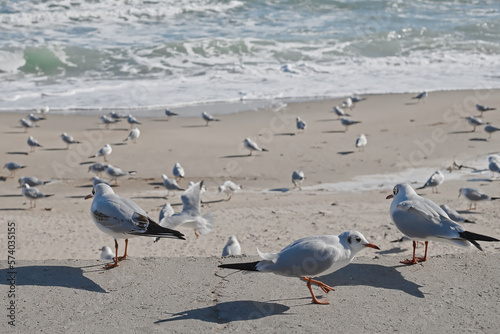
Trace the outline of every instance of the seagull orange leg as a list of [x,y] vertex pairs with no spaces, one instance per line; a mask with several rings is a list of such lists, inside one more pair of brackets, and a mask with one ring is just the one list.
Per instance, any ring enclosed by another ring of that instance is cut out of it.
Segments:
[[319,287],[326,293],[330,292],[331,291],[335,291],[334,288],[331,287],[322,282],[316,280],[310,279],[304,276],[300,278],[304,279],[306,281],[311,281],[311,283],[314,283]]
[[118,258],[119,262],[120,261],[127,259],[128,241],[128,239],[125,239],[125,249],[124,254],[123,256]]
[[114,263],[110,263],[103,267],[105,269],[110,269],[119,266],[119,262],[117,254],[118,254],[118,243],[116,239],[115,240],[115,259]]
[[416,264],[418,263],[415,256],[415,253],[417,245],[416,241],[413,241],[413,256],[412,260],[406,259],[408,260],[400,261],[400,263],[410,265]]
[[194,231],[196,238],[199,238],[199,234],[195,228]]
[[[318,300],[314,294],[312,290],[311,285],[312,278],[307,278],[307,286],[311,294],[313,299],[313,303],[318,304],[326,305],[330,303],[326,300]],[[306,278],[305,276],[304,278]]]
[[423,262],[427,261],[427,253],[428,245],[428,241],[425,241],[425,251],[423,259],[422,257],[418,257],[416,258],[417,262]]

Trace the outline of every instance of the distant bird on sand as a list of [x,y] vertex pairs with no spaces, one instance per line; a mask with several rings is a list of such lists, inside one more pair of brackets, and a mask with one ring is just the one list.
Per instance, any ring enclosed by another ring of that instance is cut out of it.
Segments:
[[130,129],[131,129],[135,126],[133,125],[139,125],[141,124],[135,117],[130,114],[129,114],[127,118],[127,122],[131,125]]
[[222,257],[230,256],[234,256],[241,255],[241,247],[235,235],[232,235],[229,239],[225,246],[224,246],[222,254]]
[[292,182],[294,185],[294,189],[298,187],[300,191],[301,189],[301,184],[305,178],[304,172],[300,170],[294,170],[292,174]]
[[91,156],[88,157],[91,158],[96,158],[102,156],[105,162],[107,162],[107,160],[106,156],[110,155],[112,152],[112,148],[109,144],[105,144],[95,155]]
[[364,148],[367,144],[367,139],[365,135],[363,134],[361,134],[356,140],[355,144],[356,148],[358,148],[359,151],[364,151]]
[[476,109],[481,113],[479,117],[482,117],[484,112],[492,110],[496,110],[496,108],[492,108],[484,105],[478,104],[476,104]]
[[170,109],[165,109],[165,115],[167,116],[167,120],[170,120],[168,119],[173,116],[177,116],[180,115],[176,113],[169,110]]
[[208,126],[209,122],[217,121],[221,121],[219,119],[215,119],[212,115],[204,111],[203,113],[202,111],[202,117],[206,122],[206,126]]
[[26,133],[30,127],[31,128],[32,128],[36,126],[34,123],[29,120],[22,118],[21,117],[20,122],[21,125],[24,129]]
[[241,187],[241,186],[229,180],[227,180],[222,183],[222,184],[219,185],[218,190],[219,193],[224,193],[228,196],[226,200],[227,201],[229,201],[234,193],[242,188]]
[[492,135],[495,131],[496,132],[500,130],[500,128],[496,127],[492,125],[487,125],[484,127],[484,131],[489,134],[488,140],[489,138],[490,140]]
[[175,179],[172,179],[168,178],[168,176],[164,174],[162,174],[163,185],[167,190],[167,196],[169,196],[169,192],[171,191],[182,190],[184,189],[181,189]]
[[307,125],[304,120],[302,120],[298,115],[296,118],[296,126],[298,130],[305,130]]
[[184,169],[181,165],[181,164],[177,162],[174,166],[172,171],[176,181],[179,182],[180,180],[181,179],[185,177],[185,173]]
[[343,118],[340,119],[342,125],[346,127],[345,128],[344,132],[347,132],[349,126],[351,126],[362,122],[360,121],[356,121],[348,119],[343,117]]
[[19,169],[22,169],[26,167],[26,166],[18,164],[19,163],[13,162],[9,162],[5,164],[3,168],[8,170],[10,173],[9,178],[13,178],[15,176],[15,172]]
[[338,119],[342,118],[340,117],[345,117],[350,116],[350,115],[344,112],[344,110],[337,106],[335,106],[332,111],[338,116]]
[[467,119],[468,123],[472,126],[473,126],[473,130],[470,132],[475,132],[477,126],[480,126],[486,124],[480,119],[475,117],[469,116]]
[[134,143],[137,143],[137,139],[139,138],[140,134],[140,130],[137,128],[133,128],[130,132],[126,139],[123,141],[126,142],[130,140]]
[[61,136],[61,138],[66,145],[67,145],[66,149],[69,149],[71,143],[72,144],[78,144],[82,142],[76,140],[71,136],[66,133],[62,133]]
[[412,99],[416,99],[420,102],[421,101],[425,101],[426,97],[427,99],[428,93],[425,91],[422,92],[417,95],[413,97],[412,98]]
[[110,177],[112,182],[114,180],[116,185],[118,183],[117,179],[120,177],[132,175],[134,175],[137,173],[134,171],[124,171],[121,169],[117,167],[115,167],[111,165],[107,165],[105,171]]
[[264,148],[259,147],[256,142],[252,141],[250,138],[246,138],[243,142],[245,147],[246,148],[250,151],[249,156],[251,156],[253,152],[254,151],[267,152],[268,150]]
[[101,122],[106,125],[105,126],[106,129],[109,129],[109,125],[115,123],[121,120],[118,118],[113,118],[109,116],[105,115],[102,115],[101,118]]
[[42,147],[36,139],[32,136],[30,136],[27,141],[27,143],[30,147],[30,152],[34,152],[36,147]]
[[438,186],[442,184],[444,181],[444,176],[440,170],[436,170],[430,177],[424,185],[418,188],[415,188],[418,190],[430,187],[432,188],[432,192],[438,193]]
[[40,192],[37,188],[33,188],[28,185],[30,184],[25,183],[22,188],[22,193],[30,202],[30,208],[36,208],[36,201],[39,199],[54,196],[53,194],[48,194],[46,195]]

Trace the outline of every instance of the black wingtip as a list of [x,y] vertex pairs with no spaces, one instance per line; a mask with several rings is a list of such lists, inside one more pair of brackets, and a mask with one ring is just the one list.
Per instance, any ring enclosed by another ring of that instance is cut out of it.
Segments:
[[492,237],[475,233],[467,231],[462,231],[464,232],[459,232],[460,237],[461,237],[472,243],[475,247],[482,251],[482,247],[477,243],[477,241],[496,242],[500,241],[500,240]]
[[220,268],[233,269],[237,270],[254,271],[258,271],[256,267],[257,265],[260,261],[254,261],[256,262],[240,263],[224,264],[217,266]]

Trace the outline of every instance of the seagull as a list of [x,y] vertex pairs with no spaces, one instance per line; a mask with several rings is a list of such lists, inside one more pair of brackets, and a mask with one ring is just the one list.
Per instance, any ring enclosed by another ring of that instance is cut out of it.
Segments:
[[169,110],[170,109],[165,109],[165,115],[167,116],[167,120],[172,116],[178,116],[178,114]]
[[49,106],[45,106],[39,110],[37,110],[37,112],[42,114],[45,118],[45,114],[48,114],[50,110]]
[[169,195],[170,190],[175,190],[173,191],[180,190],[184,190],[182,189],[181,189],[175,179],[172,179],[168,178],[168,176],[162,173],[163,185],[167,190],[167,198]]
[[113,260],[115,257],[115,255],[109,246],[103,246],[100,250],[99,248],[100,252],[101,250],[100,259],[108,261],[109,260]]
[[341,117],[350,116],[350,115],[344,112],[344,110],[337,106],[336,105],[333,109],[333,111],[338,117],[339,120]]
[[109,125],[115,123],[119,121],[119,119],[118,118],[114,118],[104,115],[101,116],[101,122],[106,125],[105,126],[106,129],[109,129]]
[[127,122],[131,125],[131,130],[134,125],[139,125],[142,123],[138,122],[138,121],[135,117],[130,114],[129,114],[127,118]]
[[173,215],[175,212],[170,203],[166,202],[165,204],[160,211],[159,216],[159,220],[157,221],[162,221],[164,217],[168,217]]
[[364,151],[364,148],[367,144],[367,139],[365,135],[363,134],[361,134],[356,140],[355,144],[356,148],[358,148],[359,151]]
[[30,208],[36,208],[36,201],[37,199],[49,197],[54,196],[54,194],[44,195],[46,194],[41,193],[38,189],[33,187],[33,188],[28,185],[30,184],[25,183],[22,187],[22,194],[27,198],[30,200]]
[[174,176],[176,181],[179,182],[181,178],[184,178],[185,176],[185,172],[183,167],[178,162],[174,164],[173,171],[173,176]]
[[253,141],[249,138],[247,138],[243,141],[245,148],[246,148],[250,151],[249,156],[251,156],[253,152],[253,151],[268,152],[268,150],[264,148],[260,148],[257,144],[257,143]]
[[303,238],[296,241],[287,246],[278,253],[261,253],[258,248],[257,251],[262,260],[257,262],[227,264],[219,265],[220,268],[224,268],[251,271],[268,272],[283,276],[294,277],[299,277],[308,282],[307,286],[313,298],[313,303],[320,304],[329,304],[328,300],[318,300],[312,290],[311,283],[316,284],[326,293],[335,289],[319,281],[313,279],[313,277],[327,275],[336,271],[348,265],[353,259],[358,252],[367,247],[379,249],[376,245],[369,243],[363,235],[357,231],[346,231],[338,236],[332,235],[312,236]]
[[418,99],[420,103],[420,101],[425,101],[425,99],[428,95],[429,94],[425,91],[422,92],[417,95],[411,98],[414,99]]
[[45,119],[44,117],[39,117],[33,114],[29,114],[28,119],[32,122],[37,122],[42,120],[46,120]]
[[438,188],[436,188],[444,182],[444,176],[440,170],[436,170],[422,187],[416,188],[418,190],[430,187],[432,188],[432,192],[438,193]]
[[235,235],[231,235],[229,239],[225,246],[224,246],[222,254],[222,257],[232,256],[241,255],[241,247]]
[[136,173],[136,171],[124,171],[121,169],[117,167],[115,167],[111,165],[107,165],[105,172],[111,177],[111,181],[115,180],[115,184],[118,184],[117,178],[130,175],[135,175]]
[[470,206],[469,205],[469,210],[476,210],[477,208],[477,202],[482,201],[489,201],[496,200],[500,199],[500,197],[491,197],[479,189],[471,188],[460,188],[459,193],[459,198],[462,194],[469,202]]
[[21,188],[24,184],[28,184],[31,187],[39,186],[40,185],[44,185],[48,183],[50,183],[50,181],[42,181],[35,177],[20,177],[18,180],[18,182]]
[[128,136],[124,141],[125,142],[129,141],[130,139],[133,143],[137,143],[137,138],[139,138],[140,134],[140,130],[136,127],[131,130]]
[[92,172],[99,175],[99,176],[103,174],[101,173],[104,172],[108,166],[107,164],[95,163],[91,165],[90,165],[88,169],[88,172]]
[[78,144],[82,142],[76,140],[71,136],[66,133],[62,133],[61,135],[61,139],[67,144],[67,148],[65,149],[69,149],[71,143],[72,144]]
[[304,173],[303,171],[299,170],[294,170],[292,174],[292,182],[294,185],[294,189],[297,188],[298,185],[299,189],[300,191],[301,189],[301,184],[305,178]]
[[349,126],[356,124],[361,123],[361,121],[358,121],[350,120],[344,117],[343,116],[340,120],[342,125],[346,127],[345,128],[344,132],[346,132],[347,131]]
[[479,126],[486,124],[481,120],[478,118],[474,118],[476,117],[469,116],[467,119],[469,124],[473,126],[474,127],[472,131],[470,132],[474,132],[476,131],[476,127]]
[[228,197],[225,201],[229,201],[234,193],[238,190],[240,190],[242,187],[229,180],[225,180],[218,188],[218,192],[221,193],[221,192],[225,193]]
[[25,167],[27,166],[19,165],[18,163],[14,162],[9,162],[5,164],[3,168],[8,170],[11,174],[7,177],[12,178],[15,176],[15,172],[19,169],[27,168]]
[[[114,263],[107,264],[104,268],[109,269],[118,266],[119,262],[127,258],[128,239],[132,237],[141,236],[145,236],[161,238],[175,238],[185,240],[184,235],[177,231],[162,227],[152,220],[144,210],[131,200],[121,197],[115,194],[111,187],[105,184],[98,184],[93,187],[92,194],[87,195],[85,199],[93,198],[91,209],[91,215],[94,222],[99,229],[104,232],[113,237],[115,241],[115,256]],[[125,239],[125,251],[123,257],[118,257],[118,244],[117,239]]]
[[203,113],[202,111],[202,117],[206,122],[206,126],[208,126],[209,122],[214,121],[220,121],[219,119],[215,119],[212,115],[204,111]]
[[111,112],[109,113],[109,117],[110,117],[115,120],[118,121],[124,118],[127,118],[127,115],[118,113],[116,112]]
[[476,104],[476,109],[481,113],[479,117],[482,117],[484,112],[492,110],[496,110],[496,108],[492,108],[484,105]]
[[32,136],[30,136],[27,141],[27,143],[30,147],[30,152],[34,152],[36,147],[42,147],[36,139]]
[[[201,198],[201,194],[205,193],[206,191],[206,187],[204,186],[203,185],[200,191],[200,200],[201,204],[203,204],[203,200]],[[192,181],[190,181],[187,188],[188,188],[188,189],[194,185],[196,184]]]
[[444,204],[439,207],[445,211],[449,218],[455,222],[460,223],[476,223],[473,221],[469,220],[462,216],[456,211],[445,204]]
[[[467,231],[460,225],[454,221],[447,215],[445,211],[432,201],[417,194],[410,185],[405,183],[395,185],[392,194],[385,198],[393,198],[390,208],[390,214],[392,219],[399,230],[405,235],[413,240],[413,258],[400,262],[404,264],[416,264],[427,260],[428,241],[437,241],[449,243],[467,247],[473,245],[480,250],[483,248],[476,241],[500,241],[494,238]],[[416,241],[425,241],[425,253],[424,257],[415,257]]]
[[488,159],[489,163],[488,167],[491,172],[492,170],[493,175],[492,177],[496,176],[495,175],[495,173],[500,173],[500,161],[498,156],[490,156]]
[[20,121],[22,127],[24,127],[25,131],[26,133],[30,127],[31,128],[32,128],[36,126],[34,123],[29,120],[27,120],[23,118],[21,118]]
[[211,212],[201,215],[201,208],[200,193],[203,185],[203,181],[200,181],[185,191],[181,197],[183,208],[181,213],[171,215],[163,218],[160,222],[161,226],[169,228],[175,228],[180,225],[183,225],[194,228],[194,233],[198,239],[199,234],[207,234],[212,230],[214,223],[214,218]]
[[101,178],[100,178],[96,176],[94,178],[93,176],[92,183],[94,187],[96,185],[102,183],[109,185],[111,184],[105,179]]
[[351,111],[354,105],[353,104],[353,103],[352,99],[349,97],[345,99],[342,104],[342,107],[347,108],[349,108]]
[[367,99],[359,96],[353,95],[354,96],[350,96],[351,101],[354,103],[357,103],[365,100]]
[[105,162],[107,162],[106,156],[110,155],[112,153],[112,149],[110,145],[109,144],[105,144],[94,156],[89,156],[89,158],[96,158],[100,156],[102,156]]
[[496,127],[492,125],[487,125],[484,127],[484,131],[488,133],[489,135],[488,139],[491,139],[492,134],[495,132],[500,130],[500,128]]
[[297,115],[296,120],[296,126],[298,130],[305,130],[307,125],[306,125],[305,121],[304,121],[299,117]]

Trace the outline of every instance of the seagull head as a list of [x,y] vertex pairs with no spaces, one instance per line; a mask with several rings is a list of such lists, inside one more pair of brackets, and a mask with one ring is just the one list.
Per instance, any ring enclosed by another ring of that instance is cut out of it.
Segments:
[[393,193],[387,196],[386,199],[396,198],[394,197],[401,196],[402,198],[406,198],[409,194],[410,195],[416,194],[416,193],[412,187],[408,184],[406,183],[402,183],[394,186],[393,191]]
[[92,190],[92,193],[87,195],[85,198],[85,199],[89,199],[98,196],[100,196],[108,194],[114,194],[114,192],[110,186],[106,184],[102,183],[98,183],[100,184],[95,185]]
[[379,250],[381,249],[377,246],[368,242],[366,239],[360,232],[351,230],[352,231],[347,231],[338,236],[342,244],[347,246],[354,253],[356,253],[363,249],[367,247]]

